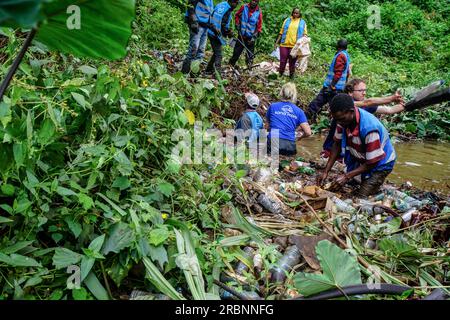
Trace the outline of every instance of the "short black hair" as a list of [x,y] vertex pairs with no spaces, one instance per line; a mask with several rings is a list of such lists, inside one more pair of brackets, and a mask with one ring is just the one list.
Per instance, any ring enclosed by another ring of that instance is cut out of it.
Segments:
[[331,113],[335,113],[340,111],[344,112],[346,111],[350,111],[354,110],[354,102],[352,98],[347,94],[341,93],[339,94],[338,94],[331,100],[330,105],[330,109]]
[[338,50],[339,49],[346,50],[348,45],[348,41],[345,39],[342,39],[338,40],[336,45]]

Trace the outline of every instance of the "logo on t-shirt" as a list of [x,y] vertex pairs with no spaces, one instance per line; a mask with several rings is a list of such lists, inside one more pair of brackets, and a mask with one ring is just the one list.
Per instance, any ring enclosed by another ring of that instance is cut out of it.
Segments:
[[284,106],[281,108],[283,112],[289,113],[293,113],[293,110],[291,106],[287,105],[285,106]]

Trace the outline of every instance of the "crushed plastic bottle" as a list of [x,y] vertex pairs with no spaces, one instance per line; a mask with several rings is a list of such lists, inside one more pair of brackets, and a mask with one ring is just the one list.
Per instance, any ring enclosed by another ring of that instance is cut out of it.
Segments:
[[262,205],[265,209],[272,213],[276,214],[280,214],[282,212],[282,208],[280,204],[276,201],[275,201],[265,194],[260,194],[257,199],[258,203]]
[[361,212],[371,215],[376,215],[384,213],[384,209],[376,205],[369,201],[362,199],[361,199],[359,203],[360,204]]
[[276,283],[283,283],[286,278],[286,273],[290,271],[293,267],[299,263],[301,257],[301,253],[297,247],[297,246],[293,245],[288,247],[285,252],[278,262],[276,267],[271,270],[271,282]]
[[356,209],[351,205],[343,201],[337,197],[335,196],[334,195],[331,199],[336,206],[336,209],[339,211],[337,212],[351,213],[349,214],[356,212]]

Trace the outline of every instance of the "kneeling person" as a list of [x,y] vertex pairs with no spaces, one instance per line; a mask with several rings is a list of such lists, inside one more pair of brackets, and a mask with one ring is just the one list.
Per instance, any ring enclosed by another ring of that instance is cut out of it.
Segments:
[[[238,121],[236,125],[236,130],[242,129],[243,131],[251,130],[250,136],[246,135],[244,136],[248,137],[248,142],[258,141],[259,137],[259,133],[262,128],[263,130],[263,121],[262,117],[258,114],[256,110],[260,103],[258,96],[254,94],[250,93],[246,93],[247,108],[244,113]],[[239,135],[239,137],[243,137]]]
[[344,160],[347,167],[347,172],[336,179],[334,183],[337,187],[341,187],[357,176],[361,175],[361,183],[358,195],[364,197],[377,193],[386,178],[392,172],[396,159],[396,153],[391,143],[388,131],[376,117],[363,109],[355,107],[352,97],[346,94],[338,94],[330,103],[331,113],[333,118],[337,123],[337,127],[334,138],[334,142],[328,162],[324,173],[319,179],[319,183],[323,183],[341,152],[341,147],[344,154]]
[[305,113],[296,105],[297,101],[297,90],[294,83],[287,83],[282,88],[280,92],[280,101],[270,105],[267,111],[266,116],[268,123],[269,130],[268,141],[268,152],[271,152],[271,148],[276,146],[278,142],[279,155],[292,156],[297,154],[296,141],[300,139],[311,135],[311,129],[307,121]]

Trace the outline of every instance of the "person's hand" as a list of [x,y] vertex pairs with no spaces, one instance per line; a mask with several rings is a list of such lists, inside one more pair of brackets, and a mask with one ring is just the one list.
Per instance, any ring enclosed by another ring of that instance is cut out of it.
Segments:
[[194,21],[196,22],[192,22],[190,25],[190,29],[192,33],[197,34],[199,30],[199,26],[198,22]]
[[392,102],[400,103],[404,102],[403,96],[401,94],[399,90],[398,89],[392,97],[393,102],[392,100]]
[[322,174],[317,176],[316,181],[316,182],[318,186],[322,186],[326,180],[328,176],[328,172],[323,172]]
[[279,46],[278,42],[277,44],[276,42],[274,45],[274,50],[276,50]]
[[343,175],[339,175],[333,183],[330,189],[332,190],[336,190],[340,189],[350,180],[346,174],[341,174]]

